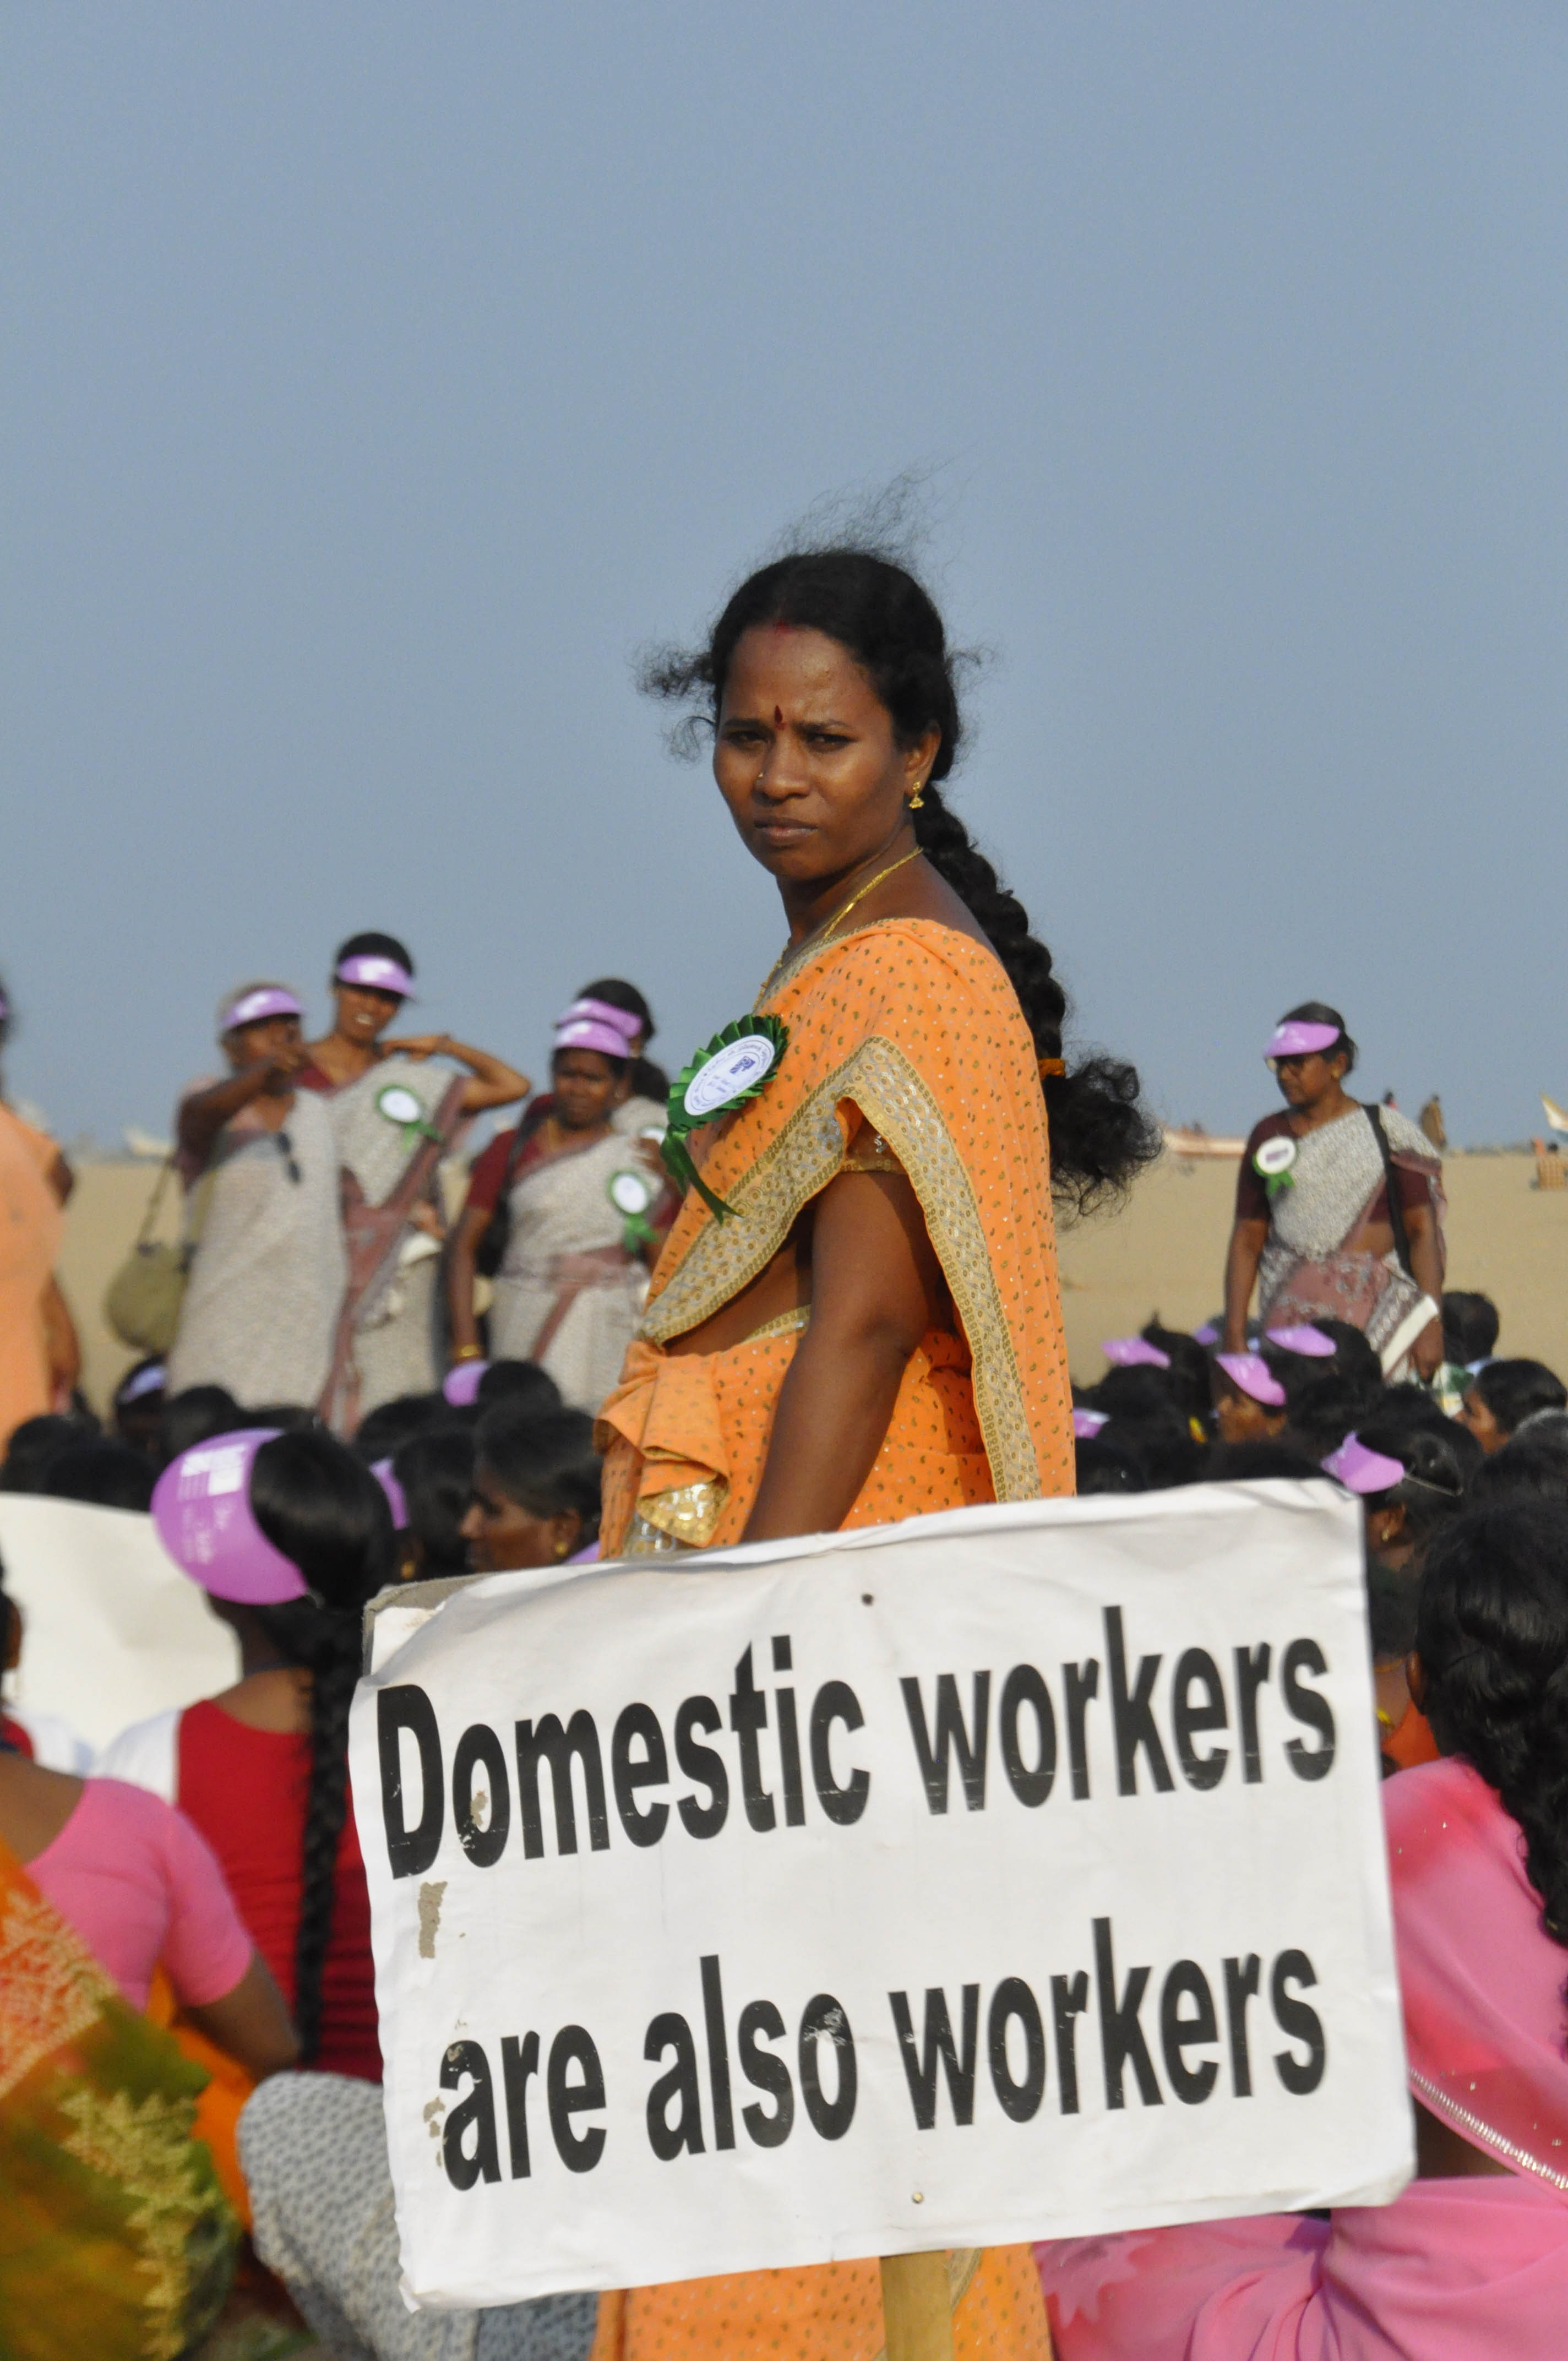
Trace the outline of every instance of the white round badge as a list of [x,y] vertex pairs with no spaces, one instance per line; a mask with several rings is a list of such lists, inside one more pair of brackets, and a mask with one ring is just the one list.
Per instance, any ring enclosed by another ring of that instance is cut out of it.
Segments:
[[775,1044],[764,1034],[746,1036],[722,1048],[703,1063],[687,1086],[683,1097],[685,1112],[700,1122],[727,1105],[733,1098],[760,1085],[776,1060]]
[[378,1109],[388,1120],[401,1125],[422,1123],[424,1117],[424,1109],[418,1096],[406,1086],[393,1084],[383,1089],[378,1096],[376,1104]]
[[624,1170],[614,1173],[608,1185],[608,1195],[618,1211],[628,1216],[639,1216],[645,1213],[653,1202],[657,1191],[648,1177],[630,1170]]
[[1253,1160],[1256,1170],[1265,1178],[1276,1178],[1289,1170],[1297,1159],[1299,1143],[1293,1138],[1283,1135],[1265,1141],[1256,1151]]

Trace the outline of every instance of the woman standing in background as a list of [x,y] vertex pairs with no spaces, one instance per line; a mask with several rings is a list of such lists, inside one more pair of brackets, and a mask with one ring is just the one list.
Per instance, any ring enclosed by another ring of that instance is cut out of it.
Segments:
[[186,1186],[194,1254],[168,1367],[170,1397],[197,1386],[221,1385],[242,1406],[278,1401],[313,1406],[325,1385],[346,1276],[336,1145],[328,1108],[318,1096],[296,1089],[305,1058],[299,998],[280,983],[258,982],[225,998],[218,1014],[219,1038],[231,1070],[225,1081],[195,1082],[182,1098],[177,1117],[178,1160]]
[[[505,1170],[507,1235],[489,1316],[492,1356],[537,1362],[554,1379],[568,1404],[592,1412],[616,1382],[641,1312],[651,1263],[673,1208],[672,1196],[615,1121],[629,1099],[639,1021],[631,1015],[585,998],[565,1012],[555,1029],[549,1111],[541,1121],[521,1128]],[[475,1250],[492,1213],[469,1202],[460,1224],[448,1274],[453,1342],[457,1357],[474,1357],[479,1350],[474,1297]]]
[[[341,1163],[348,1272],[322,1410],[335,1429],[352,1433],[366,1413],[386,1400],[431,1389],[439,1379],[437,1274],[445,1230],[437,1170],[472,1116],[526,1096],[529,1080],[497,1057],[441,1034],[388,1039],[383,1037],[413,991],[414,961],[405,944],[389,935],[371,932],[354,935],[340,946],[334,962],[334,1024],[330,1034],[309,1045],[301,1087],[330,1098]],[[449,1058],[469,1071],[458,1077],[431,1061]]]

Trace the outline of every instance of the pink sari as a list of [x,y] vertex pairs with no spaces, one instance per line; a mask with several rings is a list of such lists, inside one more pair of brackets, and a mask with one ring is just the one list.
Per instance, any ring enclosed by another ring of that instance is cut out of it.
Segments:
[[1568,2348],[1568,1953],[1541,1931],[1540,1901],[1524,1874],[1519,1830],[1475,1773],[1453,1759],[1403,1772],[1383,1789],[1411,2089],[1429,2111],[1510,2168],[1508,2177],[1416,2180],[1388,2207],[1339,2209],[1330,2220],[1277,2215],[1042,2245],[1036,2249],[1060,2361],[1550,2361]]

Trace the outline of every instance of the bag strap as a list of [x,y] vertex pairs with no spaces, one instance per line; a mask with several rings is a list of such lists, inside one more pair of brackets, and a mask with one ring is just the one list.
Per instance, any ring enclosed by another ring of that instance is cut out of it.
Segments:
[[1365,1109],[1376,1140],[1384,1170],[1388,1217],[1398,1260],[1406,1275],[1413,1278],[1409,1244],[1404,1212],[1398,1190],[1390,1147],[1379,1107],[1368,1104]]
[[176,1168],[176,1153],[171,1151],[162,1163],[146,1207],[135,1243],[136,1251],[139,1252],[149,1241],[169,1181]]

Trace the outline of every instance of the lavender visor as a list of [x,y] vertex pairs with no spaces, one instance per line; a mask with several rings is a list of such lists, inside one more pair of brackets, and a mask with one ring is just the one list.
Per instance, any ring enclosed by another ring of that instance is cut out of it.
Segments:
[[454,1407],[466,1408],[475,1403],[480,1380],[489,1365],[488,1361],[472,1358],[455,1363],[443,1380],[441,1390],[445,1400]]
[[1334,1357],[1336,1350],[1335,1343],[1320,1329],[1309,1323],[1267,1330],[1265,1339],[1268,1344],[1302,1357],[1312,1358]]
[[1238,1389],[1261,1404],[1272,1408],[1283,1407],[1286,1401],[1285,1390],[1268,1369],[1266,1363],[1255,1354],[1221,1353],[1215,1356],[1215,1365],[1225,1372]]
[[1146,1367],[1168,1369],[1171,1367],[1170,1356],[1141,1335],[1102,1340],[1102,1349],[1110,1362],[1118,1367]]
[[1076,1440],[1090,1440],[1094,1438],[1108,1422],[1109,1414],[1083,1407],[1075,1406],[1072,1411],[1073,1433]]
[[255,1455],[279,1431],[264,1428],[229,1433],[178,1455],[159,1478],[151,1502],[152,1521],[163,1545],[181,1570],[212,1596],[237,1603],[260,1606],[282,1604],[310,1595],[299,1568],[269,1541],[257,1523],[248,1497]]
[[1364,1496],[1388,1490],[1403,1480],[1408,1471],[1400,1461],[1367,1448],[1353,1432],[1334,1453],[1321,1462],[1322,1469],[1354,1493]]
[[405,1495],[394,1471],[392,1459],[389,1456],[372,1464],[370,1469],[387,1498],[394,1529],[400,1532],[408,1529],[409,1520]]
[[556,1052],[573,1049],[588,1050],[623,1060],[631,1055],[629,1038],[625,1033],[596,1018],[569,1016],[559,1022],[553,1041],[553,1050]]
[[629,1045],[641,1029],[641,1022],[634,1014],[596,998],[585,997],[573,1003],[557,1022],[562,1025],[585,1018],[591,1018],[621,1033]]
[[303,1016],[303,1005],[291,993],[280,987],[265,987],[243,994],[227,1007],[222,1021],[221,1031],[225,1033],[272,1016]]
[[1325,1051],[1344,1038],[1340,1027],[1321,1023],[1297,1020],[1280,1023],[1263,1053],[1266,1060],[1299,1056]]
[[340,961],[334,971],[334,981],[383,992],[404,999],[413,997],[413,979],[399,961],[380,954],[356,953]]

